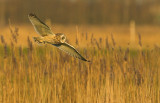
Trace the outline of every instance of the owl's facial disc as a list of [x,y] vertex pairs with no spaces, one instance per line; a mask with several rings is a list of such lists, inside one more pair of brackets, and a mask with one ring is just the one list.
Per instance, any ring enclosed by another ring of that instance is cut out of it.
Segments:
[[63,33],[63,35],[61,35],[61,41],[63,44],[66,40],[66,37]]

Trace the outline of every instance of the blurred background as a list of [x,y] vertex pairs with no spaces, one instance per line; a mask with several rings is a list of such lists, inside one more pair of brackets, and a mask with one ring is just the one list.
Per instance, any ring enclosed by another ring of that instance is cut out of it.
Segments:
[[[142,41],[144,45],[160,45],[159,37],[160,39],[160,31],[159,27],[160,23],[160,0],[0,0],[0,26],[1,30],[0,35],[4,36],[5,40],[10,42],[10,38],[9,35],[13,37],[11,34],[16,26],[15,31],[19,33],[19,44],[23,45],[27,45],[27,40],[28,36],[31,38],[37,35],[30,22],[28,18],[28,13],[34,13],[43,21],[52,28],[54,33],[61,32],[67,35],[68,40],[74,44],[77,40],[83,40],[81,36],[85,35],[90,38],[94,36],[97,40],[104,39],[112,34],[113,34],[115,39],[119,45],[126,45],[130,43],[137,45],[138,39],[138,34],[142,35]],[[79,41],[84,43],[79,43],[79,46],[86,46],[87,42]],[[7,24],[11,24],[10,26]]]
[[[0,103],[160,103],[160,0],[0,0]],[[28,13],[34,13],[45,23],[52,29],[53,33],[64,33],[67,38],[67,42],[76,48],[82,56],[91,61],[90,63],[81,61],[68,55],[52,45],[46,44],[39,44],[33,41],[33,37],[41,36],[37,34],[28,18]]]
[[160,1],[158,0],[0,0],[0,25],[3,26],[7,24],[9,19],[13,20],[15,22],[20,24],[25,23],[29,23],[27,17],[28,13],[35,13],[39,16],[43,17],[44,18],[49,18],[53,23],[60,24],[99,24],[127,24],[132,20],[133,20],[138,24],[160,24]]

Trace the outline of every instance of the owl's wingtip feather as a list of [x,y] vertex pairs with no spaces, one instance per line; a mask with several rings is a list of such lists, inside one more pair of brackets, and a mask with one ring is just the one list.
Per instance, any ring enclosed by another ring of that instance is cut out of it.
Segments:
[[91,61],[84,58],[82,60],[86,62],[91,62]]
[[28,16],[31,17],[35,17],[37,16],[33,13],[29,13]]

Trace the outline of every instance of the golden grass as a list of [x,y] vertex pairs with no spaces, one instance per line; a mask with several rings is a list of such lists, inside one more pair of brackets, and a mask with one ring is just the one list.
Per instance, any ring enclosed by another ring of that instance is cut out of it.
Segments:
[[[78,28],[78,39],[80,43],[79,44],[80,47],[84,47],[88,46],[88,45],[92,47],[94,45],[90,45],[90,42],[88,43],[92,36],[92,34],[94,38],[98,40],[101,38],[103,39],[101,40],[105,41],[106,37],[111,38],[111,35],[112,33],[117,44],[118,45],[125,47],[129,45],[127,44],[130,43],[130,26],[128,25],[114,25],[108,26],[110,25],[100,26],[83,25],[79,25]],[[158,26],[147,26],[143,25],[141,26],[136,26],[136,38],[135,45],[139,44],[138,43],[138,33],[140,33],[142,37],[142,42],[144,46],[144,47],[149,46],[154,47],[152,46],[156,45],[160,46],[160,39],[159,41],[160,35],[159,36],[160,30]],[[24,47],[28,45],[27,42],[28,35],[31,39],[34,36],[39,36],[35,31],[32,25],[18,25],[15,27],[19,28],[19,35],[17,39],[19,39],[17,44],[16,45],[24,46]],[[60,32],[64,33],[67,37],[67,38],[74,46],[76,43],[76,36],[77,32],[76,25],[65,25],[67,26],[61,25],[53,25],[52,28],[53,32],[56,33]],[[7,43],[10,44],[12,38],[11,35],[9,27],[6,27],[2,29],[0,35],[3,35]],[[14,31],[15,26],[14,26],[10,28],[14,29],[12,30]],[[86,35],[87,33],[88,40],[86,40]],[[105,42],[104,42],[101,45],[105,45]],[[110,40],[112,39],[109,39],[110,43],[111,42]]]
[[[90,63],[86,62],[73,58],[53,47],[48,45],[40,46],[36,46],[29,37],[36,36],[38,35],[34,32],[32,27],[26,26],[20,26],[17,38],[17,44],[12,36],[9,37],[5,35],[12,35],[9,30],[4,29],[3,33],[4,41],[1,43],[0,50],[0,102],[5,103],[52,103],[122,103],[126,102],[137,103],[159,103],[160,101],[160,54],[160,48],[157,46],[152,46],[152,48],[147,48],[143,49],[143,46],[148,45],[147,42],[151,45],[160,43],[155,41],[158,39],[154,37],[154,41],[144,41],[149,39],[151,35],[146,33],[147,37],[144,37],[144,34],[140,32],[142,37],[142,48],[140,45],[138,49],[130,48],[128,44],[129,38],[125,29],[119,28],[115,26],[115,30],[108,27],[108,32],[105,31],[107,27],[98,27],[100,28],[86,26],[86,27],[81,26],[80,25],[78,29],[79,33],[77,37],[79,46],[76,45],[76,26],[65,27],[59,26],[55,26],[55,32],[62,32],[66,33],[70,43],[76,46],[82,55],[91,61]],[[112,39],[110,34],[111,34],[109,30],[114,31]],[[17,35],[13,28],[13,35]],[[90,48],[85,47],[87,43]],[[118,36],[119,33],[123,36]],[[12,43],[9,42],[11,38]],[[136,43],[138,46],[138,44],[138,39]],[[108,40],[106,35],[106,34],[108,35]],[[92,37],[92,32],[94,34]],[[102,41],[99,39],[102,38]],[[126,32],[126,34],[122,33]],[[84,33],[83,35],[80,33]]]

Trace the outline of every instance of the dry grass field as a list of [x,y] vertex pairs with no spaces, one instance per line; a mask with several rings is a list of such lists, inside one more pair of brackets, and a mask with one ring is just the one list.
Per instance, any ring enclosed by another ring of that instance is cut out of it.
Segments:
[[82,55],[91,61],[90,63],[79,60],[72,57],[52,46],[48,45],[39,45],[33,42],[32,37],[34,36],[38,36],[31,25],[21,25],[17,26],[12,26],[1,29],[0,56],[0,103],[160,103],[160,38],[160,30],[158,26],[136,26],[136,34],[135,41],[132,45],[130,42],[130,27],[125,25],[101,26],[80,26],[70,25],[72,26],[53,25],[51,29],[55,32],[62,32],[66,34],[69,43],[76,47]]
[[[99,41],[99,39],[103,39],[101,40],[104,41],[101,45],[105,46],[105,41],[107,37],[110,43],[111,42],[112,42],[111,38],[111,34],[112,34],[118,46],[121,46],[126,47],[130,41],[130,29],[131,29],[129,25],[108,25],[102,26],[94,25],[96,26],[86,25],[78,25],[80,26],[72,25],[65,25],[67,26],[61,25],[55,25],[51,26],[53,32],[56,33],[62,32],[63,33],[66,35],[68,40],[74,45],[76,44],[76,35],[80,43],[79,44],[80,47],[84,47],[88,46],[93,47],[93,43],[92,45],[90,44],[91,40],[91,38],[93,38]],[[152,47],[155,45],[156,45],[160,46],[160,39],[159,41],[160,35],[160,31],[159,26],[155,26],[144,25],[140,26],[136,26],[135,33],[136,37],[135,38],[135,46],[139,45],[138,44],[138,34],[140,34],[142,38],[142,42],[145,48],[149,46]],[[32,25],[11,25],[10,28],[12,28],[13,33],[15,30],[15,28],[18,28],[18,34],[19,34],[17,38],[18,39],[16,45],[20,46],[25,47],[28,45],[27,38],[28,40],[28,36],[32,41],[32,37],[35,36],[39,36],[35,31]],[[1,29],[1,31],[0,36],[1,34],[4,38],[7,44],[10,45],[12,37],[12,34],[8,26],[6,27]],[[50,24],[49,22],[48,25]]]

